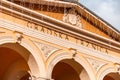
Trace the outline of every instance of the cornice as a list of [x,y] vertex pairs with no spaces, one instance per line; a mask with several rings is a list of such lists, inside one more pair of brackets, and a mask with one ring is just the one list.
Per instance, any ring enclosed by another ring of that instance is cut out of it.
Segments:
[[[23,0],[26,2],[37,4],[45,5],[54,6],[62,7],[69,8],[74,7],[78,12],[79,13],[83,16],[85,17],[83,18],[87,18],[90,22],[92,22],[93,25],[97,27],[103,31],[108,35],[117,41],[120,42],[120,32],[111,25],[104,20],[98,16],[93,12],[91,11],[87,8],[81,4],[75,1],[63,1],[49,0],[40,0],[42,1],[36,0],[30,0],[32,1],[28,0]],[[21,1],[19,0],[12,0],[15,1]],[[88,15],[88,17],[85,16]],[[5,1],[7,0],[2,0]]]
[[[73,3],[72,3],[64,1],[52,0],[24,0],[24,2],[29,3],[40,4],[44,5],[49,4],[50,6],[54,6],[65,7],[72,7],[77,4]],[[22,0],[10,0],[14,2],[14,1],[18,2],[16,1],[20,2]]]
[[90,32],[86,31],[82,29],[76,28],[74,26],[67,24],[63,22],[47,16],[34,11],[18,5],[7,1],[6,0],[2,0],[3,4],[10,5],[11,5],[17,9],[20,10],[18,9],[22,10],[21,9],[28,13],[33,13],[31,14],[35,17],[29,16],[31,15],[24,14],[20,12],[14,10],[7,7],[1,6],[0,7],[1,8],[4,10],[11,12],[15,13],[13,14],[21,15],[26,18],[29,19],[31,19],[35,22],[37,22],[46,26],[53,29],[54,30],[58,31],[59,32],[63,32],[68,35],[76,38],[79,39],[79,38],[89,42],[92,43],[102,46],[109,49],[110,47],[110,49],[120,51],[120,43],[117,42],[113,40],[105,38],[96,34],[94,34]]

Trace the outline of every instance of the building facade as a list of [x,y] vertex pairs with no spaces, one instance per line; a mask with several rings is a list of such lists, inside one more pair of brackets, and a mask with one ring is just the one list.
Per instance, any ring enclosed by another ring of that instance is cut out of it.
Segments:
[[62,0],[0,0],[0,80],[120,80],[120,32],[113,27],[108,23],[76,1]]

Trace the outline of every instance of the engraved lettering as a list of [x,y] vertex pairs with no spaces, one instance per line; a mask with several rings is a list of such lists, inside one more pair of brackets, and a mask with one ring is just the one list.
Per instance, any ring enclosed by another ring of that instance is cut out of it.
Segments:
[[66,35],[65,39],[68,40],[69,40],[69,37]]
[[108,50],[107,48],[105,52],[108,54]]
[[38,25],[36,23],[34,26],[35,30],[38,30]]
[[40,31],[44,32],[44,27],[42,27]]
[[84,41],[82,39],[80,44],[84,46]]
[[32,23],[31,22],[27,22],[27,27],[32,28]]
[[76,37],[76,43],[78,43],[78,39]]
[[96,50],[96,48],[97,50],[96,45],[92,44],[93,49]]
[[59,33],[59,37],[62,38],[62,33]]
[[88,47],[90,43],[89,42],[85,42],[87,43],[86,47]]
[[47,33],[51,35],[52,35],[52,30],[51,29],[47,29]]
[[54,36],[57,36],[57,34],[54,30]]

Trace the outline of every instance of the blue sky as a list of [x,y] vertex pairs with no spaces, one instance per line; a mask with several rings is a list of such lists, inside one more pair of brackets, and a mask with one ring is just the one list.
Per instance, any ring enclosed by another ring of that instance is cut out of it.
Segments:
[[79,0],[79,2],[95,13],[106,21],[112,25],[114,26],[112,27],[114,27],[120,31],[120,7],[119,3],[120,5],[120,0]]

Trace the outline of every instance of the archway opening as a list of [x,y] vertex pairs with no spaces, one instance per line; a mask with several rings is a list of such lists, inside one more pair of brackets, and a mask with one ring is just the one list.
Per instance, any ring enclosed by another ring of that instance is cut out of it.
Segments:
[[[6,47],[3,45],[1,45],[0,48],[0,80],[29,80],[30,74],[27,72],[31,69],[29,69],[28,63],[24,57],[20,55],[23,53],[20,54],[19,52],[18,52],[12,49],[7,47],[6,45]],[[16,48],[18,48],[17,45]],[[15,45],[14,43],[13,45]]]
[[110,73],[106,75],[103,80],[120,80],[120,75],[117,73]]
[[52,79],[57,80],[90,80],[88,75],[84,68],[78,63],[74,60],[72,59],[66,59],[64,60],[63,60],[57,63],[54,68],[52,72]]

